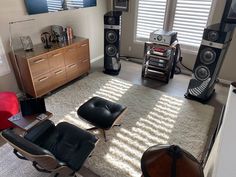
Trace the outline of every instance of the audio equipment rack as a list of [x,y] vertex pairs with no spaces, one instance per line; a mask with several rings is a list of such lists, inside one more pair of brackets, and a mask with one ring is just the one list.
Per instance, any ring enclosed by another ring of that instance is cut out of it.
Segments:
[[[162,45],[151,42],[147,42],[145,43],[144,52],[144,59],[142,69],[142,77],[146,77],[156,79],[168,83],[170,78],[171,80],[174,76],[175,69],[177,57],[177,50],[176,45],[177,47],[178,43],[176,40],[174,43],[173,43],[169,46]],[[163,52],[155,51],[155,48],[162,50],[163,50]]]

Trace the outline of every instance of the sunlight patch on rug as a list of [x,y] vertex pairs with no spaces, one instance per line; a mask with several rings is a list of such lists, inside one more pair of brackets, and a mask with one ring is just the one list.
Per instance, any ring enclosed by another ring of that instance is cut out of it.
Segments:
[[[168,140],[172,131],[174,124],[177,120],[179,112],[183,103],[182,100],[175,99],[168,96],[161,96],[153,109],[145,118],[141,117],[139,119],[133,127],[129,130],[122,128],[120,132],[116,134],[116,138],[112,138],[111,145],[108,152],[105,157],[105,160],[112,165],[117,168],[119,168],[132,177],[136,177],[141,175],[140,170],[140,159],[142,155],[146,148],[158,144],[169,144]],[[164,112],[169,116],[165,116],[165,121],[153,117],[153,115],[159,115]],[[144,144],[148,146],[140,147],[140,144]],[[125,163],[125,168],[123,167]]]
[[117,79],[110,79],[104,86],[97,91],[96,92],[93,96],[97,96],[108,100],[111,101],[115,101],[115,102],[119,100],[132,86],[133,85],[119,80]]

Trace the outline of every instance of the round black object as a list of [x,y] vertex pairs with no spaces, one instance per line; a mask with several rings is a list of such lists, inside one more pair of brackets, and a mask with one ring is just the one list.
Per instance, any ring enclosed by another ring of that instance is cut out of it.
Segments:
[[113,45],[110,45],[106,46],[106,54],[109,56],[115,56],[117,53],[117,48]]
[[109,25],[114,25],[116,21],[114,17],[109,17],[107,21]]
[[236,87],[236,82],[231,83],[232,86],[235,87]]
[[210,31],[208,34],[208,40],[213,42],[217,41],[219,37],[219,33],[216,31]]
[[205,66],[200,66],[196,68],[195,72],[195,76],[198,80],[203,81],[207,80],[210,76],[210,72],[208,68]]
[[204,177],[203,169],[201,165],[195,157],[188,152],[178,146],[174,145],[171,146],[167,145],[157,145],[147,149],[144,153],[141,159],[141,168],[143,175],[143,177],[189,177],[190,174],[191,176],[192,177]]
[[202,50],[200,54],[200,60],[203,64],[208,65],[214,63],[216,59],[216,53],[213,49],[209,48],[206,48]]
[[115,31],[109,30],[106,34],[106,39],[109,43],[113,43],[117,41],[117,35]]
[[162,35],[158,35],[157,38],[158,41],[161,41],[163,39]]
[[236,89],[235,89],[233,91],[236,95]]

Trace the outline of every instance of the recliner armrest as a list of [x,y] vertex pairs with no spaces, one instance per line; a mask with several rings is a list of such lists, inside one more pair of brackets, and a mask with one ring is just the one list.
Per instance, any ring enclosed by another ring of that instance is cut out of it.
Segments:
[[38,138],[42,136],[50,129],[55,128],[55,126],[53,122],[49,120],[46,120],[41,123],[35,126],[27,132],[27,134],[23,137],[26,139],[32,142],[38,141],[37,140]]
[[2,137],[13,146],[14,149],[16,149],[16,151],[22,151],[22,150],[29,153],[33,155],[53,155],[50,152],[45,149],[42,148],[31,142],[16,134],[13,130],[7,129],[8,130],[4,130],[1,134]]

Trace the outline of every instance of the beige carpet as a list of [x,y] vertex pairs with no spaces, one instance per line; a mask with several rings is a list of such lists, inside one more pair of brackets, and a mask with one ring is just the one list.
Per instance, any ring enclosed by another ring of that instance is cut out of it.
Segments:
[[[109,141],[106,144],[99,132],[94,132],[101,139],[96,148],[94,154],[86,163],[85,166],[102,177],[137,177],[141,175],[140,164],[140,160],[143,153],[148,147],[158,144],[175,144],[179,145],[191,153],[196,157],[200,159],[202,153],[205,145],[210,124],[213,116],[214,108],[206,105],[180,98],[174,97],[162,92],[145,87],[134,85],[129,82],[113,77],[105,75],[101,73],[93,73],[87,77],[69,86],[46,99],[47,109],[54,114],[52,120],[57,123],[63,121],[67,121],[76,125],[82,128],[87,128],[90,126],[79,119],[76,113],[78,107],[91,97],[98,96],[126,105],[128,109],[121,127],[116,127],[112,129],[107,133]],[[16,159],[8,145],[4,145],[0,150],[0,176],[3,177],[9,176],[13,177],[49,176],[37,172],[32,168],[30,163],[21,161]]]

